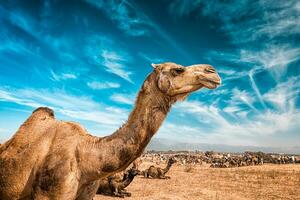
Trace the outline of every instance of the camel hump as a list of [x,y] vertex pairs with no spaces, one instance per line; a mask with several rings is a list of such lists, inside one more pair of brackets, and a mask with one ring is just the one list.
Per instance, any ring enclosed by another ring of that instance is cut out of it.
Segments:
[[33,112],[27,119],[19,128],[12,138],[1,146],[1,150],[4,148],[10,148],[10,151],[6,150],[6,152],[10,152],[11,154],[9,155],[17,155],[17,153],[24,150],[30,146],[32,144],[36,143],[36,141],[41,140],[42,137],[46,137],[47,134],[50,134],[51,130],[53,130],[56,128],[57,122],[54,117],[54,112],[50,108],[44,107],[40,107],[33,111]]
[[34,110],[32,114],[38,114],[45,115],[45,114],[53,118],[54,118],[54,111],[51,109],[47,107],[41,107],[37,108],[36,110]]

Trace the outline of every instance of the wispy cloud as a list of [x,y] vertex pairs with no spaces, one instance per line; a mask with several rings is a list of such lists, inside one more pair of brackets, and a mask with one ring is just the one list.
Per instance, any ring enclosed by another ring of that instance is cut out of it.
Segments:
[[159,130],[159,132],[157,135],[157,137],[168,138],[175,138],[175,140],[184,141],[191,141],[196,142],[195,139],[201,137],[202,133],[200,129],[198,127],[194,127],[186,125],[184,125],[178,126],[178,124],[170,122],[165,122]]
[[190,4],[190,6],[186,6],[180,1],[173,2],[173,7],[171,7],[171,11],[182,9],[185,12],[178,12],[188,14],[192,11],[201,9],[202,10],[201,14],[214,17],[224,22],[223,29],[227,31],[232,36],[235,42],[242,43],[259,39],[265,37],[272,39],[276,37],[284,37],[298,33],[300,33],[300,29],[297,25],[300,19],[299,12],[299,2],[296,0],[290,0],[280,3],[280,4],[266,0],[256,1],[237,1],[237,0],[228,2],[220,1],[212,1],[208,2],[200,0]]
[[[299,110],[291,110],[287,112],[282,112],[280,113],[269,110],[254,115],[252,119],[245,118],[244,120],[240,119],[245,113],[239,111],[239,107],[229,107],[225,112],[231,112],[235,115],[237,120],[232,121],[225,118],[222,110],[213,105],[206,105],[198,101],[187,101],[181,103],[176,106],[176,109],[183,113],[187,113],[191,118],[195,118],[201,123],[206,122],[204,123],[212,125],[210,126],[199,126],[195,127],[195,138],[202,142],[215,143],[219,143],[235,145],[255,145],[253,146],[262,145],[273,146],[297,145],[297,143],[289,140],[284,142],[280,139],[282,135],[291,134],[296,134],[300,127],[299,123],[297,123],[297,119],[300,115]],[[269,138],[267,141],[261,140],[261,138]],[[271,134],[273,139],[270,139]]]
[[253,69],[251,69],[249,73],[249,77],[252,87],[254,90],[260,102],[265,109],[266,107],[266,106],[261,94],[257,86],[256,82],[255,82],[253,77],[254,75],[255,70]]
[[90,87],[92,89],[97,90],[106,89],[115,88],[119,88],[120,86],[120,84],[119,83],[109,82],[105,82],[91,81],[93,82],[89,82],[87,83],[88,87]]
[[296,39],[296,35],[300,35],[300,29],[298,25],[300,20],[299,9],[299,2],[296,0],[290,0],[279,3],[266,0],[256,1],[208,1],[186,1],[173,1],[168,10],[174,15],[181,17],[186,17],[193,12],[203,16],[213,18],[221,23],[221,30],[230,37],[230,42],[234,44],[238,47],[235,54],[231,54],[224,52],[214,52],[219,55],[217,58],[221,58],[225,62],[239,63],[240,65],[249,66],[256,69],[248,70],[243,72],[239,71],[238,74],[230,74],[223,80],[229,80],[237,78],[249,78],[251,85],[263,107],[266,107],[259,88],[255,81],[256,73],[265,70],[271,73],[271,74],[277,82],[284,76],[289,65],[296,61],[299,61],[300,56],[300,52],[298,47],[289,42],[287,43],[285,38],[289,38],[289,40]]
[[[192,140],[197,138],[201,142],[252,145],[266,144],[291,146],[299,136],[299,75],[300,49],[297,43],[299,35],[299,19],[300,3],[296,0],[288,0],[280,3],[267,0],[253,1],[247,0],[239,1],[235,0],[231,1],[175,0],[147,7],[146,3],[127,0],[99,1],[88,0],[88,5],[78,8],[77,4],[60,1],[55,2],[55,6],[71,8],[62,13],[55,12],[53,2],[37,3],[38,6],[29,5],[25,6],[21,3],[0,5],[0,50],[0,75],[1,83],[9,86],[0,86],[0,102],[2,110],[0,117],[5,118],[5,112],[24,112],[29,115],[34,108],[41,106],[48,106],[54,109],[58,118],[62,119],[78,121],[97,133],[110,133],[127,119],[129,110],[134,104],[134,88],[131,82],[142,83],[142,74],[149,72],[149,68],[142,68],[145,63],[158,63],[166,61],[179,60],[186,62],[193,62],[191,55],[197,55],[196,59],[202,59],[215,66],[223,81],[222,86],[215,90],[204,89],[191,95],[192,100],[176,104],[160,131],[165,136]],[[191,47],[196,51],[191,53],[183,47],[189,48],[193,40],[213,48],[204,50],[203,46]],[[1,128],[8,129],[11,134],[18,123],[11,119],[14,123],[1,125]],[[194,23],[206,28],[202,36],[200,27],[194,28]],[[156,17],[164,11],[164,20]],[[170,14],[165,12],[168,2]],[[195,31],[186,33],[187,29]],[[227,40],[217,40],[223,37]],[[211,43],[206,42],[207,37]]]
[[33,107],[39,107],[44,105],[29,99],[25,99],[27,98],[21,99],[23,98],[18,98],[17,96],[13,94],[13,91],[11,92],[6,89],[1,89],[0,92],[0,101],[13,102],[17,104]]
[[246,61],[262,68],[270,71],[276,80],[280,80],[278,79],[285,74],[287,68],[291,63],[296,61],[300,59],[300,48],[290,46],[285,44],[281,45],[280,45],[268,44],[270,45],[266,45],[264,49],[260,51],[246,50],[242,50],[241,53],[241,60]]
[[114,93],[116,94],[114,94],[109,98],[112,100],[119,103],[124,104],[133,105],[134,103],[134,95],[130,94]]
[[285,82],[280,83],[275,87],[271,89],[263,95],[263,97],[266,101],[270,103],[276,107],[278,111],[283,112],[288,112],[295,109],[295,105],[300,93],[300,77],[291,77]]
[[257,109],[253,106],[254,98],[246,91],[240,91],[239,89],[235,88],[234,88],[232,92],[231,102],[231,106],[233,104],[237,104],[241,102],[245,104],[255,111],[257,111]]
[[76,79],[77,77],[77,75],[73,73],[69,72],[71,73],[68,72],[59,74],[55,73],[52,69],[50,72],[52,76],[52,78],[51,79],[55,81],[58,81],[72,79]]
[[147,55],[143,53],[139,53],[139,56],[144,59],[149,63],[160,63],[165,62],[167,61],[161,58],[155,58],[151,56]]
[[117,75],[126,80],[129,82],[133,83],[133,82],[130,78],[131,72],[124,69],[125,68],[124,64],[125,64],[127,60],[116,52],[114,51],[103,50],[101,54],[101,55],[103,59],[103,63],[102,63],[106,68],[107,71]]
[[133,82],[130,77],[131,74],[132,76],[132,72],[128,69],[127,65],[131,62],[131,58],[129,54],[125,51],[120,49],[122,48],[121,47],[115,44],[110,38],[102,36],[96,35],[94,35],[88,38],[87,39],[87,44],[85,50],[85,54],[88,59],[92,64],[104,66],[106,71],[110,73],[114,74],[131,83],[133,83]]
[[74,96],[61,91],[36,90],[30,89],[20,89],[4,88],[0,88],[0,101],[11,102],[20,105],[35,108],[42,106],[47,106],[53,108],[57,112],[65,116],[75,119],[84,120],[94,122],[105,125],[115,125],[113,126],[121,125],[126,119],[128,114],[128,110],[115,107],[108,106],[102,105],[94,101],[90,97],[80,96]]
[[116,22],[117,26],[127,34],[131,36],[141,36],[146,35],[149,33],[151,25],[149,21],[146,16],[139,13],[136,10],[132,4],[125,0],[102,1],[100,1],[86,0],[86,2],[87,2],[95,6],[105,12],[105,14],[115,22]]
[[178,41],[176,41],[161,27],[156,23],[139,8],[132,2],[125,0],[101,1],[97,1],[87,0],[85,1],[95,6],[105,12],[108,17],[117,23],[119,29],[123,30],[127,35],[134,36],[149,36],[158,35],[160,39],[161,39],[169,45],[176,51],[190,62],[193,60],[188,53],[178,44]]

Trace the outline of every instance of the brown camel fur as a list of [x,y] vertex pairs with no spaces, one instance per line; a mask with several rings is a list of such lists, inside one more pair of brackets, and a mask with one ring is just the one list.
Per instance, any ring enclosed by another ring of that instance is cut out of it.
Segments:
[[99,189],[98,187],[97,194],[102,194],[107,195],[120,197],[131,196],[131,193],[127,192],[125,189],[133,180],[135,176],[139,174],[139,171],[133,167],[134,168],[129,169],[126,173],[124,173],[123,179],[120,179],[119,176],[111,176],[107,178],[103,179],[100,180]]
[[53,110],[46,108],[39,108],[28,118],[11,139],[0,146],[0,200],[31,199],[92,199],[96,192],[98,180],[124,170],[132,162],[140,156],[152,137],[158,130],[170,109],[172,104],[178,100],[183,99],[189,94],[203,87],[214,89],[220,84],[221,80],[214,68],[209,65],[195,65],[186,67],[173,63],[153,64],[154,69],[144,82],[138,95],[134,108],[125,124],[110,136],[102,137],[96,137],[91,135],[77,123],[60,121],[55,119]]
[[170,177],[165,175],[167,174],[166,173],[170,170],[171,166],[175,163],[175,160],[171,158],[168,161],[167,165],[163,170],[162,168],[153,166],[153,165],[149,167],[149,168],[142,172],[142,175],[144,175],[144,177],[148,178],[152,177],[150,178],[163,179],[170,179]]

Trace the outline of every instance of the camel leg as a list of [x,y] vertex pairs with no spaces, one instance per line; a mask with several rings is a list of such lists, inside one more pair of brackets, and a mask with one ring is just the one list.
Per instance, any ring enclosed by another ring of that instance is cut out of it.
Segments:
[[128,197],[132,196],[131,195],[131,193],[126,191],[127,190],[122,190],[121,193],[122,194]]
[[113,190],[113,195],[117,197],[124,198],[125,197],[124,194],[121,193],[118,189],[119,188],[115,188],[114,192]]
[[92,182],[88,184],[82,186],[79,190],[76,200],[92,200],[93,198],[96,194],[99,187],[99,182],[101,181],[96,181]]
[[170,177],[168,176],[162,175],[158,177],[161,179],[170,179]]

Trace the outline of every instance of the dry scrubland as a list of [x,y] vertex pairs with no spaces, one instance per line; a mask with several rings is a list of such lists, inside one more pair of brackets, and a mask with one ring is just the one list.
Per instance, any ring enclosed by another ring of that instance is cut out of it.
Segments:
[[[132,193],[132,197],[125,197],[129,200],[161,200],[192,199],[227,200],[260,199],[267,200],[269,199],[300,200],[300,164],[291,164],[281,165],[267,164],[260,166],[253,166],[234,168],[211,168],[207,165],[203,165],[193,166],[189,173],[186,167],[175,164],[168,173],[172,178],[168,180],[146,179],[142,177],[137,177],[133,180],[132,184],[127,187],[127,190]],[[106,200],[119,199],[116,197],[112,197],[97,195],[96,200]],[[144,169],[145,163],[139,168]],[[163,168],[165,165],[161,165]]]

